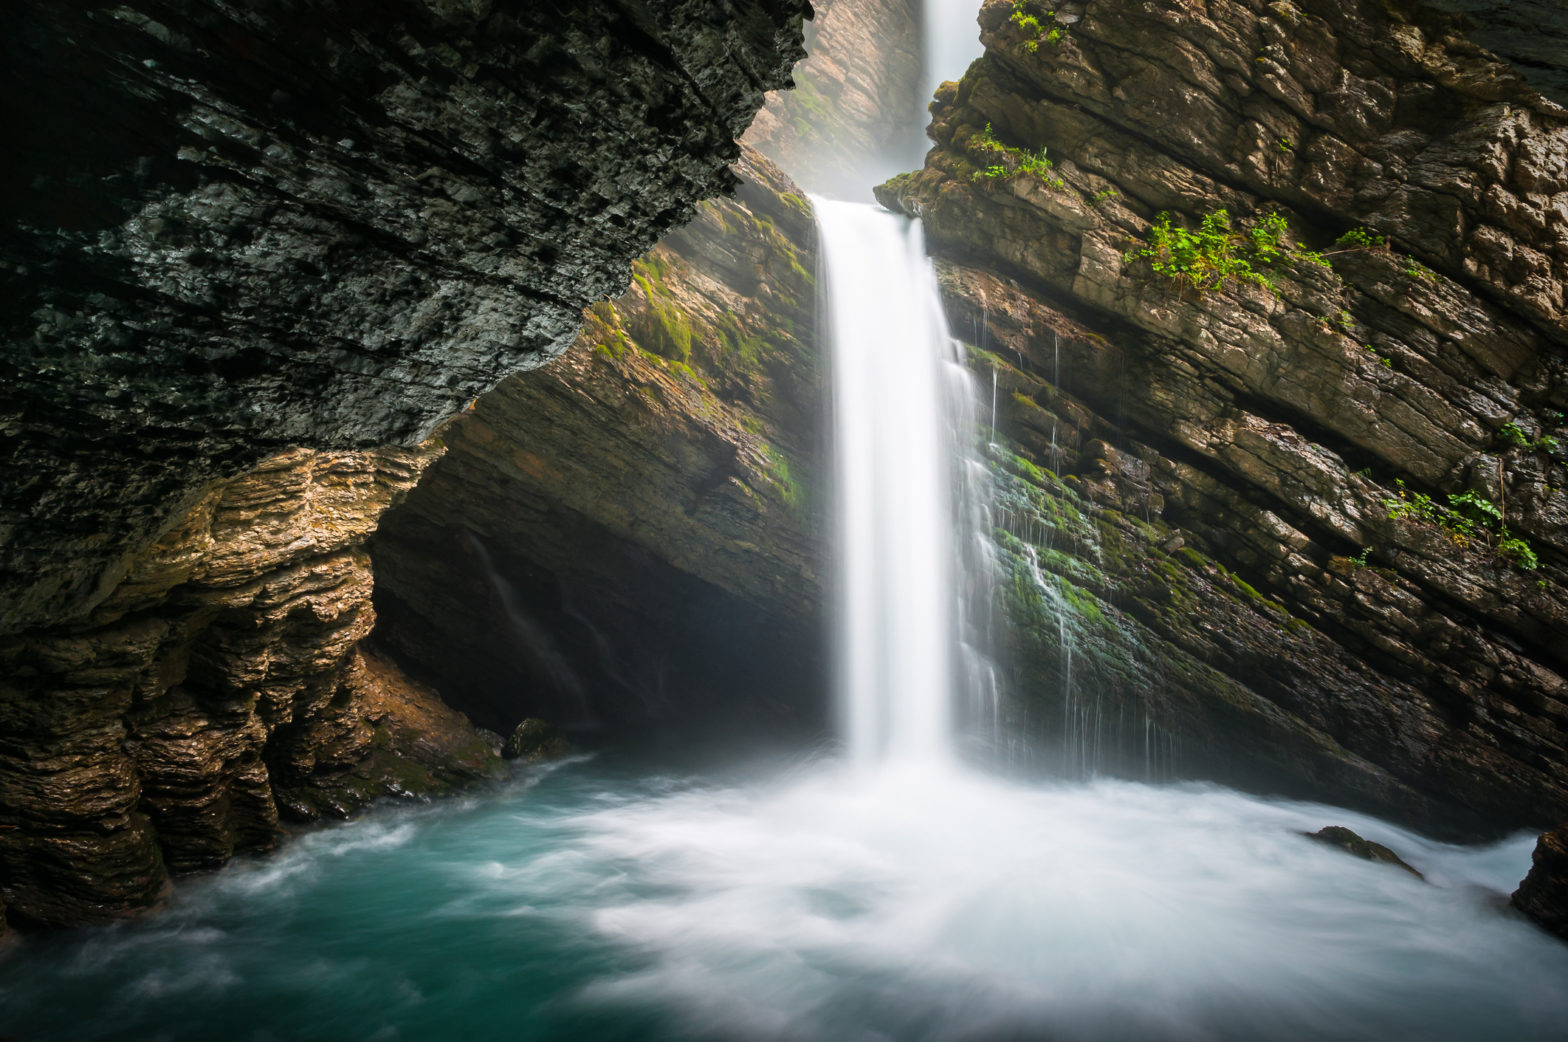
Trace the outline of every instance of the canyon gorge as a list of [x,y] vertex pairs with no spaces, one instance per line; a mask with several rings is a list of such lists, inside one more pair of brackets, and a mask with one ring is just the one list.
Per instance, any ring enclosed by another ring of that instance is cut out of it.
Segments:
[[[119,6],[30,4],[7,48],[5,108],[20,140],[7,169],[0,529],[0,927],[22,948],[58,929],[133,920],[319,853],[344,818],[373,838],[387,803],[440,806],[518,785],[513,729],[547,724],[557,754],[682,741],[808,749],[836,742],[834,688],[843,686],[844,526],[832,444],[847,422],[834,388],[825,198],[849,199],[918,221],[947,327],[973,382],[973,453],[952,470],[986,531],[951,534],[960,623],[989,670],[984,696],[956,706],[956,753],[1021,784],[1148,784],[1155,797],[1108,813],[1131,831],[1185,822],[1239,865],[1255,852],[1179,800],[1213,782],[1288,809],[1235,811],[1289,833],[1384,822],[1422,873],[1488,890],[1487,914],[1529,933],[1547,975],[1568,932],[1568,67],[1568,16],[1549,5],[1457,0],[975,0],[629,0],[586,6],[471,0],[231,4],[223,0],[140,0]],[[622,779],[653,825],[594,817],[608,877],[690,854],[662,845],[692,821],[652,773]],[[1000,860],[986,832],[1088,811],[971,782],[909,777],[885,806],[994,800],[965,841]],[[718,1006],[669,1037],[829,1037],[833,1020],[758,1021],[739,1036]],[[745,834],[768,866],[790,860],[791,800],[767,789]],[[1110,1027],[1048,1021],[1072,1037],[1193,1037],[1132,1013]],[[957,1037],[945,1020],[927,1036],[870,1001],[889,1037]],[[1535,861],[1494,871],[1479,845],[1505,842]],[[934,59],[933,30],[964,45],[965,69]],[[1432,931],[1495,928],[1433,911]],[[793,924],[730,911],[756,935]],[[804,866],[833,860],[798,836]],[[1357,1032],[1409,1027],[1371,1014]]]

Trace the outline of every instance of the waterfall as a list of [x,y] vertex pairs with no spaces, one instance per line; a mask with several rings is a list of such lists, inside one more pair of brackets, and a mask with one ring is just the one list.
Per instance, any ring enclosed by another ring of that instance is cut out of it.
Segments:
[[924,0],[923,14],[924,32],[924,60],[922,105],[930,101],[940,83],[947,79],[957,79],[974,59],[983,53],[976,24],[979,4],[976,0]]
[[977,499],[984,469],[973,457],[974,391],[957,343],[949,334],[918,224],[867,205],[814,198],[823,259],[835,445],[836,544],[839,558],[838,690],[843,732],[855,762],[948,761],[953,750],[956,680],[979,702],[995,701],[989,664],[965,636],[985,630],[968,606],[976,587],[973,571],[989,568],[985,535],[990,523]]

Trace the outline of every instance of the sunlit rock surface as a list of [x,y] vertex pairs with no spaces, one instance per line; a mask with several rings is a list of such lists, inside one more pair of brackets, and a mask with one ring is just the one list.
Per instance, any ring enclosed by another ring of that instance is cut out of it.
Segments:
[[[1568,739],[1568,580],[1564,276],[1568,271],[1568,113],[1462,35],[1451,17],[1402,5],[1226,2],[1200,7],[1093,0],[1062,4],[1030,26],[1009,0],[990,0],[980,14],[988,56],[938,100],[927,167],[878,190],[884,202],[921,215],[943,267],[955,327],[995,385],[1012,613],[1017,620],[1018,719],[1085,763],[1098,757],[1136,771],[1193,773],[1350,802],[1451,837],[1550,823],[1568,816],[1562,752]],[[1235,280],[1202,295],[1156,274],[1135,252],[1162,209],[1190,227],[1222,207],[1242,232],[1275,210],[1289,219],[1288,249],[1322,251],[1323,263],[1288,255],[1274,270],[1277,292]],[[1403,483],[1440,504],[1465,491],[1486,499],[1540,560],[1526,571],[1481,537],[1461,543],[1438,524],[1389,517]],[[1388,239],[1384,248],[1352,248],[1335,240],[1357,226]],[[1051,693],[1072,676],[1065,713]]]
[[9,18],[3,96],[14,159],[5,165],[0,266],[7,287],[0,384],[0,894],[13,921],[58,925],[134,912],[155,901],[169,872],[205,868],[274,843],[281,813],[305,818],[346,813],[378,796],[426,793],[485,773],[497,758],[489,740],[388,664],[355,650],[374,625],[366,537],[440,450],[432,431],[503,377],[556,356],[577,337],[583,304],[626,287],[629,263],[707,197],[734,185],[735,140],[799,56],[804,0],[552,6],[523,3],[244,4],[179,0],[132,5],[25,4]]

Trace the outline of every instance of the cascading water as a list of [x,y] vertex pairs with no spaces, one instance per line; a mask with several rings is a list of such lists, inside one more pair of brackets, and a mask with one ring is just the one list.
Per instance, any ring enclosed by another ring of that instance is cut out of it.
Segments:
[[918,225],[870,206],[814,198],[823,257],[831,350],[840,596],[839,695],[845,740],[856,763],[887,761],[942,763],[952,756],[955,682],[973,694],[985,691],[990,669],[963,634],[974,629],[966,602],[975,591],[976,541],[984,541],[984,519],[974,513],[980,465],[971,452],[974,391],[957,344],[949,335]]

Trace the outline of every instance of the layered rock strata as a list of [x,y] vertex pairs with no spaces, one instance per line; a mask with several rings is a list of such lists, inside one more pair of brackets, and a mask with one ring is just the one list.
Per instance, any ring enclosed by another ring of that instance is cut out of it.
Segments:
[[[328,453],[299,449],[279,454],[244,477],[219,484],[147,553],[88,622],[0,638],[0,876],[12,920],[45,925],[65,924],[142,909],[157,898],[169,873],[216,867],[239,851],[268,849],[278,837],[281,813],[299,819],[345,814],[378,796],[426,792],[489,771],[498,753],[462,719],[406,686],[388,665],[365,661],[356,648],[374,625],[370,561],[361,544],[384,510],[411,487],[436,453],[431,449]],[[422,722],[430,725],[422,742],[447,754],[400,760]]]
[[20,161],[6,165],[1,265],[8,289],[0,375],[0,896],[12,921],[59,926],[148,908],[173,872],[205,868],[274,843],[281,818],[346,813],[378,796],[431,792],[487,774],[498,760],[491,741],[388,663],[357,650],[375,621],[365,537],[441,449],[431,432],[508,373],[540,365],[574,341],[585,303],[626,287],[628,264],[705,197],[734,186],[735,139],[799,55],[804,0],[678,3],[653,0],[569,7],[513,3],[348,5],[177,0],[124,5],[28,3],[14,14],[0,96]]
[[[1462,35],[1459,21],[1413,4],[1222,2],[1203,7],[1090,0],[1054,6],[989,0],[980,15],[987,56],[937,100],[927,167],[879,190],[884,202],[924,217],[955,321],[997,391],[994,423],[1023,455],[996,460],[1008,507],[1011,610],[1020,619],[1020,713],[1077,757],[1114,749],[1128,769],[1216,774],[1251,785],[1350,802],[1446,836],[1474,836],[1568,818],[1562,767],[1568,732],[1568,580],[1564,277],[1568,272],[1568,113]],[[1043,696],[1069,672],[1075,677],[1066,714]]]
[[188,508],[204,486],[290,446],[341,449],[415,443],[506,374],[540,364],[573,342],[583,305],[625,289],[627,264],[690,214],[694,203],[734,184],[728,166],[766,91],[784,85],[798,56],[805,0],[681,3],[659,0],[580,5],[394,2],[371,5],[153,1],[128,5],[27,3],[14,15],[0,95],[13,138],[0,201],[8,231],[0,255],[7,286],[0,394],[5,456],[0,472],[0,633],[83,615],[108,594],[139,551]]
[[926,100],[922,95],[923,3],[919,0],[818,0],[816,17],[807,35],[808,56],[794,69],[795,89],[772,94],[747,133],[746,141],[788,171],[793,180],[815,192],[869,202],[871,186],[880,179],[918,164],[925,149],[922,140]]
[[1541,836],[1533,853],[1531,870],[1512,897],[1513,905],[1549,930],[1568,940],[1568,824]]
[[485,724],[508,733],[524,716],[575,725],[711,716],[740,708],[774,721],[808,721],[821,707],[819,427],[821,399],[815,331],[814,227],[805,200],[767,160],[750,151],[736,168],[742,182],[734,198],[705,203],[694,222],[672,234],[633,268],[633,286],[617,300],[595,305],[576,347],[548,367],[504,382],[445,435],[447,454],[376,535],[378,631],[374,639]]

